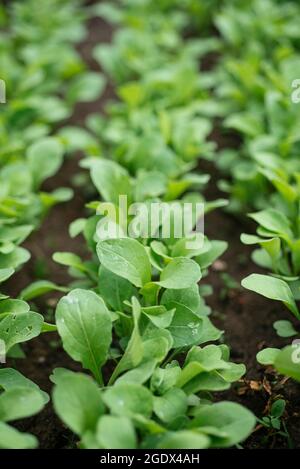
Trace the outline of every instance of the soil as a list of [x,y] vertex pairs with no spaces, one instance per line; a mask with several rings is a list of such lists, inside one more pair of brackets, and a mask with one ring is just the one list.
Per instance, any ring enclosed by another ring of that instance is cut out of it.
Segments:
[[[258,351],[267,346],[281,347],[289,342],[277,336],[271,324],[277,319],[291,319],[290,314],[280,305],[239,287],[241,279],[253,272],[260,272],[259,268],[249,261],[252,250],[240,243],[240,233],[254,229],[245,218],[238,219],[222,210],[217,210],[206,217],[205,230],[209,238],[226,240],[229,244],[227,252],[214,265],[206,280],[213,286],[214,293],[206,299],[212,310],[212,321],[224,331],[224,342],[230,346],[232,359],[237,362],[245,363],[247,370],[246,377],[229,391],[217,394],[215,398],[233,400],[247,406],[260,418],[267,413],[271,403],[281,395],[287,402],[287,408],[284,416],[284,420],[294,446],[300,449],[300,385],[276,375],[272,369],[266,370],[258,364],[255,357]],[[82,238],[70,239],[68,232],[69,224],[75,219],[85,215],[84,206],[86,199],[83,189],[73,186],[75,195],[71,202],[54,207],[48,215],[38,232],[31,236],[25,245],[32,254],[32,259],[6,286],[7,293],[16,297],[20,290],[38,278],[47,278],[65,286],[70,280],[67,270],[52,261],[52,254],[57,251],[71,251],[85,257],[87,253]],[[80,370],[80,366],[69,358],[62,348],[56,334],[45,334],[25,345],[25,351],[28,358],[10,363],[48,392],[52,392],[49,377],[55,367],[64,367],[75,370]],[[55,415],[52,407],[49,403],[43,412],[18,424],[18,428],[34,434],[38,437],[41,448],[55,449],[76,447],[76,439],[64,426]],[[92,49],[98,42],[109,42],[112,35],[112,28],[100,19],[94,19],[89,22],[89,36],[78,48],[90,69],[101,71],[98,65],[92,58]],[[259,426],[242,446],[246,448],[286,448],[289,444],[288,439]],[[83,126],[87,115],[94,112],[103,112],[105,103],[114,96],[112,84],[108,84],[105,94],[97,101],[87,104],[78,104],[68,124]],[[72,186],[72,177],[78,173],[78,161],[82,155],[76,155],[66,160],[59,174],[47,182],[45,189],[50,190],[63,186]],[[208,201],[223,196],[217,188],[216,182],[220,177],[212,163],[201,160],[199,170],[212,175],[206,194]],[[211,137],[220,147],[240,145],[236,136],[222,133],[217,125]],[[55,298],[51,294],[38,302],[39,310],[46,314],[51,314],[55,305]],[[224,280],[224,274],[229,276],[237,285],[228,289]]]

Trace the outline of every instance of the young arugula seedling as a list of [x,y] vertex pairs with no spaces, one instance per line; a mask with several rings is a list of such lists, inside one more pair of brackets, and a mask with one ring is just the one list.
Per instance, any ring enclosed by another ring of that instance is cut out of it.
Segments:
[[293,448],[293,443],[284,421],[284,414],[286,407],[286,403],[284,399],[278,399],[273,402],[270,408],[269,413],[261,419],[257,419],[259,423],[271,431],[267,438],[271,438],[275,435],[273,434],[282,436],[287,439],[289,448]]

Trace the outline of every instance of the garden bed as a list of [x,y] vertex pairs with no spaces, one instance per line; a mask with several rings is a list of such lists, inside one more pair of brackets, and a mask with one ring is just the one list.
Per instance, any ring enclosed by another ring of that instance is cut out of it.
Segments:
[[[256,354],[266,347],[281,347],[290,344],[290,339],[279,338],[271,325],[278,319],[290,319],[290,314],[278,304],[241,287],[241,280],[253,272],[264,273],[263,269],[257,267],[250,259],[252,248],[241,243],[240,236],[242,232],[254,232],[254,227],[242,213],[239,218],[219,208],[205,217],[205,233],[209,238],[227,241],[229,246],[225,254],[213,264],[209,274],[203,281],[213,286],[213,294],[207,297],[207,303],[212,308],[211,321],[224,332],[223,342],[230,346],[232,361],[245,364],[247,371],[245,376],[232,386],[230,390],[215,394],[217,400],[230,400],[241,404],[251,410],[259,418],[268,415],[272,403],[279,398],[286,400],[286,408],[283,419],[294,447],[300,449],[300,401],[299,384],[276,373],[272,367],[265,368],[256,361]],[[69,235],[69,226],[72,221],[86,215],[85,203],[90,199],[85,187],[76,184],[78,164],[83,155],[79,152],[68,157],[59,172],[42,187],[48,192],[60,187],[72,185],[75,195],[69,202],[54,206],[43,222],[41,228],[23,244],[32,254],[31,260],[10,280],[5,285],[5,292],[15,298],[21,290],[37,279],[46,279],[61,285],[68,285],[70,278],[66,269],[53,261],[52,256],[54,252],[68,250],[87,260],[89,254],[82,236],[71,239]],[[24,348],[27,358],[23,360],[10,360],[9,364],[17,369],[50,394],[53,386],[49,379],[54,368],[62,367],[75,371],[81,371],[81,366],[70,358],[62,348],[58,334],[48,332],[25,344]],[[41,448],[76,448],[77,438],[60,422],[49,402],[42,412],[17,424],[18,429],[31,433],[37,437]],[[91,70],[100,71],[99,66],[91,56],[95,45],[111,40],[113,29],[104,20],[97,18],[89,21],[89,34],[87,39],[77,47]],[[291,442],[274,430],[267,429],[258,424],[254,431],[241,446],[250,449],[265,448],[288,448]],[[104,105],[115,96],[113,84],[109,81],[105,93],[95,102],[76,105],[72,118],[60,125],[83,126],[87,116],[95,112],[104,112]],[[210,201],[227,196],[216,187],[221,175],[211,162],[200,160],[198,171],[210,174],[211,179],[205,192],[206,199]],[[35,301],[40,311],[49,315],[49,321],[53,322],[53,313],[57,300],[63,295],[51,293]],[[210,137],[222,150],[225,140],[227,149],[239,144],[238,136],[224,135],[217,124]],[[208,67],[216,61],[210,57],[207,61]],[[112,372],[108,363],[108,375]],[[292,320],[296,327],[298,321]]]

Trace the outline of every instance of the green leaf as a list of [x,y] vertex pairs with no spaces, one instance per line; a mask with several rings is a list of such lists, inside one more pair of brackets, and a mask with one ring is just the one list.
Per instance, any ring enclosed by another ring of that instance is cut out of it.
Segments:
[[16,344],[10,349],[7,355],[9,358],[13,358],[22,359],[26,358],[26,356],[20,344]]
[[187,398],[186,394],[179,388],[174,388],[167,391],[163,396],[159,397],[154,397],[154,408],[153,406],[154,412],[157,416],[162,422],[169,423],[176,420],[178,417],[186,415],[187,407],[188,407]]
[[[30,259],[30,253],[25,249],[21,247],[16,247],[13,251],[7,254],[0,254],[0,271],[4,269],[4,270],[9,269],[16,269],[26,262]],[[12,274],[7,277],[5,278],[9,278]]]
[[273,260],[277,260],[280,255],[281,243],[280,238],[274,237],[276,238],[267,239],[261,238],[257,236],[245,234],[243,233],[241,236],[241,240],[245,245],[259,244],[266,250]]
[[165,449],[204,449],[209,448],[210,444],[210,440],[207,436],[196,431],[186,430],[175,432],[171,432],[162,437],[161,441],[159,443],[158,448]]
[[41,332],[43,333],[50,332],[57,332],[57,326],[54,324],[49,323],[45,322],[44,321]]
[[71,104],[81,102],[88,102],[95,101],[103,92],[105,87],[106,81],[104,76],[98,72],[87,72],[80,75],[73,80],[68,88],[68,91],[66,97],[67,101]]
[[197,314],[200,308],[200,300],[199,289],[197,285],[193,285],[190,287],[185,289],[171,290],[173,289],[167,290],[163,293],[161,303],[166,306],[167,309],[171,309],[176,308],[177,311],[182,310],[184,315],[190,312]]
[[79,218],[72,222],[69,227],[69,233],[71,238],[74,238],[84,231],[87,221],[85,218]]
[[150,245],[153,252],[158,256],[168,261],[172,259],[170,258],[172,257],[168,256],[168,250],[166,246],[161,242],[156,240],[153,240]]
[[12,268],[3,268],[5,269],[0,269],[0,283],[4,282],[5,281],[13,275],[14,271],[14,269]]
[[291,229],[289,219],[281,212],[277,210],[273,209],[268,209],[253,213],[248,215],[263,227],[272,232],[292,237]]
[[175,348],[187,347],[192,345],[204,343],[202,342],[205,341],[207,336],[211,340],[216,340],[221,334],[210,322],[207,318],[201,318],[193,313],[189,313],[189,316],[184,316],[181,311],[175,313],[173,320],[171,324],[168,329],[171,333],[174,341],[173,346]]
[[135,107],[133,106],[138,106],[143,101],[145,92],[141,83],[135,82],[127,82],[118,88],[118,94],[121,98],[124,101],[130,106]]
[[121,359],[115,369],[109,381],[109,384],[112,384],[120,374],[129,369],[134,368],[139,365],[142,360],[143,356],[143,343],[140,335],[139,326],[139,320],[141,313],[141,309],[139,304],[135,297],[132,298],[134,327],[129,341],[125,351]]
[[210,243],[209,249],[196,257],[196,262],[200,265],[201,269],[205,269],[208,267],[225,252],[228,246],[228,245],[225,241],[213,240]]
[[142,384],[148,381],[152,375],[157,364],[162,362],[167,356],[172,346],[172,338],[171,341],[168,331],[161,329],[157,330],[156,328],[148,328],[144,333],[142,347],[142,358],[139,362],[138,366],[129,370],[119,378],[118,377],[117,383],[124,382],[129,382]]
[[142,201],[149,198],[157,197],[163,194],[166,190],[167,183],[167,179],[165,175],[159,172],[153,171],[147,172],[139,172],[137,176],[136,184],[135,189],[135,199],[138,201]]
[[103,395],[104,402],[109,408],[113,414],[118,415],[131,417],[134,415],[141,415],[147,417],[151,417],[153,406],[153,400],[151,392],[145,387],[141,385],[132,383],[124,383],[117,383],[112,387],[107,389]]
[[291,346],[286,347],[277,354],[274,361],[274,365],[277,371],[282,374],[290,377],[294,379],[300,383],[300,347],[299,343],[296,343]]
[[48,403],[49,399],[48,394],[43,391],[33,382],[24,376],[16,370],[12,368],[2,368],[0,371],[0,388],[3,388],[3,390],[8,390],[16,388],[28,388],[40,392],[44,402],[44,404]]
[[112,239],[99,242],[97,246],[97,252],[100,262],[107,269],[119,276],[126,279],[136,286],[141,287],[151,281],[151,267],[148,255],[144,246],[134,239],[128,238],[122,238],[120,239]]
[[263,130],[259,120],[256,117],[254,113],[246,112],[241,112],[233,114],[226,118],[225,123],[226,127],[232,128],[251,137],[255,137],[262,134]]
[[280,351],[279,349],[271,348],[266,348],[259,352],[256,357],[258,362],[263,365],[270,365],[274,364],[276,358]]
[[29,301],[52,291],[68,292],[69,290],[68,288],[62,287],[50,281],[44,280],[40,280],[30,284],[29,286],[22,290],[20,294],[20,298],[26,301]]
[[279,418],[283,415],[284,411],[285,411],[286,403],[284,399],[278,399],[272,404],[271,411],[272,412],[270,412],[273,418]]
[[53,260],[58,263],[78,270],[82,272],[86,272],[86,268],[83,263],[80,257],[72,253],[68,252],[58,252],[53,255]]
[[123,311],[124,307],[124,301],[127,300],[136,294],[137,294],[137,291],[131,283],[127,280],[115,274],[101,265],[99,271],[99,292],[106,303],[110,307],[115,311]]
[[43,408],[45,403],[42,395],[40,391],[35,389],[32,387],[25,386],[27,387],[17,387],[8,389],[0,395],[0,420],[5,421],[11,421],[28,417],[33,415],[39,412]]
[[98,382],[102,383],[100,368],[106,361],[112,338],[112,320],[110,314],[101,298],[93,292],[79,289],[75,289],[70,293],[59,301],[56,311],[56,322],[59,333],[62,339],[64,349],[73,359],[82,363],[83,367],[91,370]]
[[17,314],[21,313],[25,313],[29,312],[30,308],[28,304],[24,301],[20,300],[17,300],[8,299],[0,301],[0,314],[5,313],[13,313]]
[[187,289],[177,290],[168,290],[163,294],[161,302],[168,310],[175,309],[175,313],[171,324],[168,328],[172,335],[174,341],[173,348],[185,347],[196,344],[200,344],[206,341],[218,339],[222,332],[215,328],[206,317],[201,317],[198,313],[200,306],[200,300],[198,286],[195,285]]
[[151,378],[151,390],[156,393],[162,395],[175,386],[181,372],[181,367],[175,362],[171,362],[173,363],[167,364],[165,368],[156,368]]
[[8,425],[3,422],[0,422],[0,449],[32,449],[38,447],[38,440],[32,435],[26,433],[22,433],[12,427]]
[[274,277],[258,274],[252,274],[244,279],[243,278],[242,285],[243,287],[260,294],[265,297],[274,300],[282,301],[298,319],[300,319],[300,315],[292,293],[290,288],[287,283],[280,279]]
[[43,316],[37,313],[32,312],[28,312],[28,313],[10,314],[3,319],[0,323],[0,338],[4,341],[6,348],[6,352],[8,352],[10,348],[16,344],[24,342],[32,339],[40,334],[43,322]]
[[291,337],[297,335],[297,331],[295,329],[293,325],[290,321],[284,320],[281,320],[274,322],[273,326],[277,333],[279,337]]
[[98,144],[96,138],[88,131],[81,127],[65,125],[59,130],[58,134],[65,147],[66,152],[71,153],[78,151],[86,151],[90,152],[91,150],[98,149]]
[[[197,416],[191,423],[191,427],[210,436],[211,440],[211,447],[220,448],[231,447],[246,439],[254,428],[256,421],[255,416],[248,410],[239,404],[231,402],[222,402],[203,407],[197,412]],[[223,432],[224,436],[214,436],[214,429],[216,429]]]
[[89,377],[81,373],[76,373],[65,370],[55,370],[54,375],[52,379],[55,383],[53,394],[53,401],[55,410],[64,423],[77,435],[81,435],[88,430],[95,431],[99,417],[104,413],[104,405],[101,398],[100,390],[94,381]]
[[196,256],[200,254],[206,248],[204,240],[204,235],[201,233],[195,233],[191,235],[180,239],[173,245],[171,252],[172,257],[184,257],[191,258]]
[[202,364],[197,362],[190,362],[179,377],[177,383],[177,385],[182,387],[187,394],[193,394],[202,391],[222,391],[230,388],[231,383],[237,381],[244,375],[246,370],[243,364],[228,363],[228,368],[224,369],[220,368],[209,372],[203,370]]
[[[223,378],[221,374],[221,370],[229,370],[232,364],[231,364],[223,359],[223,352],[221,347],[212,344],[203,348],[199,347],[193,347],[188,354],[183,368],[177,380],[177,386],[183,387],[193,379],[196,386],[200,386],[200,381],[194,379],[203,373],[207,378],[207,373],[218,370],[218,378]],[[232,380],[230,376],[229,382],[235,380],[235,375]],[[213,380],[214,375],[213,373],[212,378]]]
[[93,159],[91,162],[91,177],[95,186],[101,195],[104,201],[110,202],[118,206],[119,204],[119,196],[126,196],[129,198],[128,203],[130,203],[132,190],[130,178],[128,172],[123,167],[112,161],[105,159]]
[[219,369],[220,370],[229,368],[229,363],[223,359],[223,350],[221,346],[210,344],[203,348],[199,347],[195,347],[191,348],[186,357],[185,366],[191,363],[196,362],[201,365],[202,371],[211,371],[215,369]]
[[137,445],[137,439],[134,427],[130,419],[126,417],[117,416],[109,415],[105,415],[100,418],[97,427],[97,431],[96,436],[101,448],[108,449],[136,449]]
[[142,308],[142,312],[156,327],[161,328],[165,328],[169,327],[173,319],[175,311],[175,309],[168,311],[164,306],[160,305],[161,306],[154,306],[144,307]]
[[160,281],[155,283],[165,288],[172,289],[181,289],[188,288],[199,281],[201,278],[201,272],[200,268],[197,263],[190,259],[182,257],[177,257],[179,258],[172,259],[163,270],[160,275]]
[[129,370],[117,379],[116,383],[128,383],[143,384],[147,382],[150,378],[155,369],[158,360],[155,358],[148,359],[143,359],[141,363],[136,367]]
[[52,176],[57,172],[61,165],[63,161],[63,154],[64,150],[62,145],[59,142],[59,141],[52,137],[47,137],[32,144],[28,149],[27,153],[27,157],[28,163],[32,173],[35,185],[37,187],[46,179]]

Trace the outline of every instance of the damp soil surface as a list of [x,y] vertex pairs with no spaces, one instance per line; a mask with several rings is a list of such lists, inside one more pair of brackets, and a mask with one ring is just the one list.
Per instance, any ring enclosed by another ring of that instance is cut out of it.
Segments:
[[[236,401],[248,407],[260,418],[267,414],[271,404],[279,397],[285,398],[287,405],[284,421],[290,436],[290,440],[273,431],[267,430],[259,425],[243,445],[244,448],[286,448],[292,445],[296,448],[300,448],[300,385],[275,374],[272,369],[266,369],[258,364],[255,357],[258,351],[265,347],[281,347],[287,344],[286,340],[277,337],[272,325],[277,319],[292,319],[287,311],[277,303],[265,299],[240,287],[240,280],[252,272],[260,272],[259,268],[250,261],[251,250],[240,243],[240,233],[254,229],[244,218],[238,219],[222,210],[218,210],[206,216],[205,231],[209,238],[228,241],[229,246],[227,251],[220,260],[216,261],[209,275],[203,282],[213,285],[213,294],[206,299],[212,310],[212,321],[224,331],[224,342],[230,346],[232,359],[236,362],[245,364],[247,368],[246,377],[229,391],[217,394],[215,399],[226,399]],[[44,221],[38,232],[31,236],[25,246],[32,254],[32,260],[7,285],[6,292],[16,297],[22,289],[33,281],[44,277],[62,285],[67,285],[70,279],[65,268],[51,261],[53,253],[57,251],[71,251],[83,257],[88,256],[83,240],[79,237],[71,239],[68,233],[69,224],[74,220],[86,215],[85,209],[86,195],[84,189],[74,185],[74,176],[79,173],[78,161],[82,155],[74,155],[66,160],[59,174],[49,181],[44,189],[51,190],[64,186],[73,187],[75,196],[70,202],[54,207]],[[64,367],[77,371],[81,367],[63,351],[57,334],[44,334],[23,347],[27,358],[13,361],[12,365],[38,384],[41,388],[50,393],[51,389],[50,375],[55,367]],[[51,403],[41,413],[18,424],[18,428],[36,435],[39,440],[41,448],[48,449],[76,448],[76,438],[64,426],[55,415]],[[112,34],[110,26],[100,19],[94,19],[89,22],[89,34],[85,42],[77,47],[91,70],[101,71],[98,65],[92,58],[93,47],[100,42],[110,42]],[[109,83],[105,93],[98,101],[87,104],[79,104],[67,124],[82,126],[88,114],[96,112],[104,112],[105,102],[114,97],[113,86]],[[199,170],[212,175],[206,194],[208,201],[224,195],[217,188],[217,182],[221,176],[211,163],[200,161]],[[238,139],[234,136],[222,134],[217,125],[211,137],[221,147],[239,145]],[[39,310],[51,318],[58,296],[49,295],[38,302]]]

